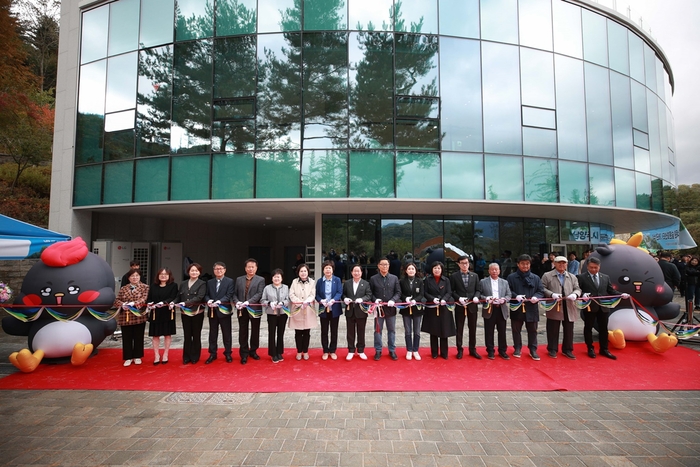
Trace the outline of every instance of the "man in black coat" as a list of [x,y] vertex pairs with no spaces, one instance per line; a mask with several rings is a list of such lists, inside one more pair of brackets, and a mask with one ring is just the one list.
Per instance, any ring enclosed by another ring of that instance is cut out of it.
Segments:
[[[216,262],[213,267],[214,277],[207,282],[205,300],[209,309],[209,356],[205,363],[208,364],[217,359],[217,351],[218,331],[220,326],[224,347],[224,355],[227,363],[232,363],[232,333],[230,304],[234,291],[234,284],[233,279],[225,276],[226,270],[226,265],[222,262]],[[220,307],[223,303],[229,309],[228,313],[222,312]]]
[[378,266],[379,272],[371,277],[369,281],[373,299],[377,304],[382,303],[381,312],[381,317],[379,310],[375,318],[376,323],[374,336],[375,360],[380,360],[382,352],[382,335],[385,321],[386,323],[388,337],[387,339],[389,355],[392,360],[398,360],[395,350],[395,335],[396,313],[395,302],[399,300],[401,294],[398,277],[396,275],[389,273],[390,262],[388,257],[380,259]]
[[659,261],[658,263],[664,275],[664,280],[669,286],[673,291],[680,286],[681,279],[681,275],[678,269],[675,264],[671,263],[672,256],[669,252],[663,251],[658,253]]
[[478,315],[478,305],[472,302],[476,296],[477,300],[479,296],[478,288],[479,278],[477,274],[469,271],[469,257],[460,255],[457,260],[460,270],[454,273],[450,277],[450,284],[455,304],[455,308],[457,359],[463,358],[463,333],[466,319],[469,332],[469,355],[477,359],[482,359],[476,350],[476,334]]
[[530,355],[533,360],[540,361],[537,351],[537,332],[539,317],[539,310],[538,305],[539,299],[544,298],[544,289],[539,277],[530,271],[531,258],[527,253],[518,257],[517,264],[518,270],[510,274],[507,279],[511,291],[517,302],[522,304],[523,307],[511,312],[511,328],[513,337],[514,349],[513,357],[521,358],[522,339],[521,332],[523,323],[526,325]]
[[[246,307],[253,304],[259,304],[262,297],[263,290],[265,286],[265,281],[263,277],[256,275],[258,265],[257,260],[250,258],[245,261],[245,268],[246,274],[236,279],[234,293],[231,301],[236,303],[238,311],[239,333],[239,348],[241,364],[246,364],[249,356],[255,360],[261,359],[256,352],[259,347],[260,315],[256,317],[251,317]],[[251,328],[250,339],[249,345],[248,335],[249,323]]]

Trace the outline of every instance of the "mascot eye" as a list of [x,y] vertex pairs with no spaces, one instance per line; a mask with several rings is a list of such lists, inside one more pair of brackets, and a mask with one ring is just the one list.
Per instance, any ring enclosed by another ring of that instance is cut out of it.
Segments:
[[628,276],[621,276],[618,278],[618,282],[623,285],[629,284],[631,280]]
[[80,289],[78,286],[71,286],[67,288],[69,289],[68,290],[69,294],[75,294],[79,293]]
[[41,290],[41,295],[44,296],[49,296],[52,290],[50,287],[47,287]]

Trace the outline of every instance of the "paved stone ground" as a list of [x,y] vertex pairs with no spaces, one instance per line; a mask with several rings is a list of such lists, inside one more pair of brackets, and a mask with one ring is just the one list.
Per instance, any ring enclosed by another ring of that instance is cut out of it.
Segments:
[[[348,466],[590,466],[700,466],[700,392],[530,392],[322,393],[233,394],[227,393],[171,393],[77,390],[73,391],[0,391],[0,465],[64,466],[139,465]],[[27,345],[25,339],[0,334],[0,356]],[[0,377],[15,371],[7,362],[0,365]],[[403,345],[403,327],[397,326],[397,345]],[[697,367],[685,369],[661,368],[657,371],[699,371]],[[576,325],[576,341],[582,341],[582,326]],[[120,347],[119,340],[105,342],[104,347]],[[312,346],[319,346],[318,330],[312,336]],[[288,346],[293,347],[293,332],[287,332]],[[372,327],[368,326],[368,343]],[[208,332],[205,324],[204,343]]]

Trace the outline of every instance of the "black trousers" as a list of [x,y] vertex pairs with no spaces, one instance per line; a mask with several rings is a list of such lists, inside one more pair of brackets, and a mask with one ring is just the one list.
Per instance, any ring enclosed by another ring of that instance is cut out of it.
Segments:
[[528,347],[531,352],[537,352],[537,334],[538,322],[527,322],[511,319],[511,327],[513,338],[514,349],[518,351],[522,349],[522,338],[521,334],[523,323],[525,323],[528,336]]
[[362,318],[346,317],[347,321],[347,333],[348,349],[350,353],[354,353],[356,351],[359,353],[363,353],[365,349],[365,331],[367,319],[366,317]]
[[465,307],[457,306],[455,309],[456,333],[456,346],[458,350],[463,350],[463,337],[465,322],[467,323],[469,333],[468,342],[470,350],[476,350],[476,336],[478,313],[474,312],[469,312],[467,311],[465,316]]
[[487,351],[490,354],[494,353],[495,340],[494,331],[498,331],[498,350],[499,354],[503,354],[507,352],[506,325],[506,320],[503,316],[500,308],[496,307],[492,305],[493,310],[490,317],[483,320],[484,324],[485,343]]
[[221,328],[222,338],[224,346],[224,356],[230,357],[232,353],[232,332],[231,315],[221,315],[215,311],[213,311],[213,318],[211,315],[212,311],[209,311],[210,315],[209,320],[210,331],[209,332],[209,343],[208,350],[210,355],[216,355],[218,348],[218,333],[219,327]]
[[[320,319],[321,329],[321,344],[322,342],[323,353],[335,353],[337,349],[338,331],[340,317],[330,318],[324,318],[322,315]],[[329,330],[330,332],[330,340],[329,337]]]
[[183,335],[184,339],[183,348],[183,362],[198,362],[201,352],[201,332],[203,327],[204,313],[201,313],[191,317],[184,314],[181,315],[181,319],[183,328]]
[[439,355],[444,358],[447,358],[448,354],[448,338],[444,338],[435,336],[434,335],[430,335],[431,356],[435,359],[438,355],[438,345],[439,347]]
[[[240,311],[240,315],[238,316],[239,328],[239,352],[241,358],[246,357],[251,353],[255,353],[259,347],[260,319],[251,317],[246,309]],[[250,345],[248,338],[249,322],[250,324]]]
[[559,335],[560,327],[563,328],[562,352],[569,352],[573,351],[574,330],[574,322],[570,321],[568,317],[568,313],[564,309],[563,314],[563,321],[556,320],[548,318],[546,321],[547,347],[548,352],[557,352],[558,350]]
[[284,335],[288,316],[284,314],[279,315],[267,314],[268,332],[268,355],[270,356],[283,355],[284,351]]
[[308,353],[310,341],[310,329],[306,329],[302,330],[295,330],[295,338],[296,348],[298,353]]
[[123,359],[128,360],[138,358],[143,358],[144,354],[144,335],[146,323],[131,325],[121,325],[122,333],[122,341]]
[[589,349],[593,348],[592,330],[597,319],[598,327],[599,341],[600,351],[608,350],[608,321],[609,313],[604,311],[592,312],[584,311],[584,339],[586,344]]

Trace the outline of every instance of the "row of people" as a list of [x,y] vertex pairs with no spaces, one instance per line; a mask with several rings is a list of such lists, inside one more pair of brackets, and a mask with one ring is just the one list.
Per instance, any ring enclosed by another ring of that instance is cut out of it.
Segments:
[[[523,344],[521,333],[524,324],[528,335],[527,345],[532,359],[540,360],[537,349],[538,300],[551,299],[563,302],[563,313],[558,306],[547,312],[547,349],[550,357],[556,358],[559,347],[559,331],[563,329],[562,354],[573,359],[573,324],[579,313],[574,301],[584,295],[600,296],[619,295],[611,286],[609,278],[600,272],[600,261],[592,257],[587,263],[588,272],[577,276],[567,271],[567,258],[555,257],[555,269],[540,277],[530,272],[531,257],[522,254],[517,261],[517,270],[503,280],[498,263],[489,264],[489,277],[482,279],[469,270],[469,257],[458,257],[459,271],[448,277],[443,276],[444,265],[436,261],[425,279],[419,277],[416,265],[410,262],[405,265],[402,279],[389,273],[389,260],[383,257],[378,263],[378,272],[368,280],[362,279],[362,268],[356,264],[351,271],[352,279],[342,282],[334,274],[334,262],[326,261],[323,265],[323,277],[316,281],[309,277],[309,267],[304,264],[297,265],[297,276],[289,287],[282,283],[282,270],[272,271],[272,283],[266,286],[262,277],[257,275],[257,260],[247,259],[245,265],[246,274],[234,280],[226,276],[226,265],[220,261],[214,264],[214,278],[205,283],[199,279],[202,267],[194,262],[188,269],[189,278],[176,287],[170,270],[160,269],[152,287],[142,284],[137,269],[126,274],[130,283],[120,289],[115,305],[119,309],[118,322],[122,327],[124,364],[140,363],[143,356],[143,336],[147,315],[130,312],[145,307],[150,313],[149,335],[153,338],[154,364],[167,363],[171,337],[175,333],[174,304],[180,307],[184,338],[183,364],[198,363],[201,352],[201,333],[205,313],[209,318],[209,356],[205,363],[216,361],[218,349],[218,334],[221,329],[226,362],[233,362],[231,316],[236,308],[239,325],[239,353],[241,365],[251,359],[258,360],[260,317],[265,313],[268,324],[268,354],[274,364],[283,360],[285,328],[295,329],[296,360],[309,359],[310,331],[320,325],[324,360],[337,358],[339,318],[344,314],[347,322],[347,361],[354,358],[367,359],[365,337],[369,303],[378,304],[374,336],[374,360],[381,360],[383,331],[386,324],[388,356],[396,361],[396,315],[402,314],[405,332],[406,358],[420,360],[419,348],[422,331],[430,335],[431,357],[448,358],[448,338],[456,335],[457,359],[464,358],[464,325],[468,328],[468,354],[477,359],[483,358],[476,350],[476,335],[480,301],[485,302],[482,311],[487,357],[494,360],[496,351],[507,361],[506,324],[510,316],[514,357],[520,358]],[[595,358],[591,329],[598,323],[600,354],[614,359],[607,346],[607,308],[592,300],[589,312],[585,313],[584,335],[590,357]],[[513,299],[522,303],[522,310],[510,311],[509,304]],[[161,360],[159,346],[161,336],[164,340],[164,352]],[[498,348],[495,344],[496,331],[498,335]],[[260,307],[259,313],[248,311]]]

